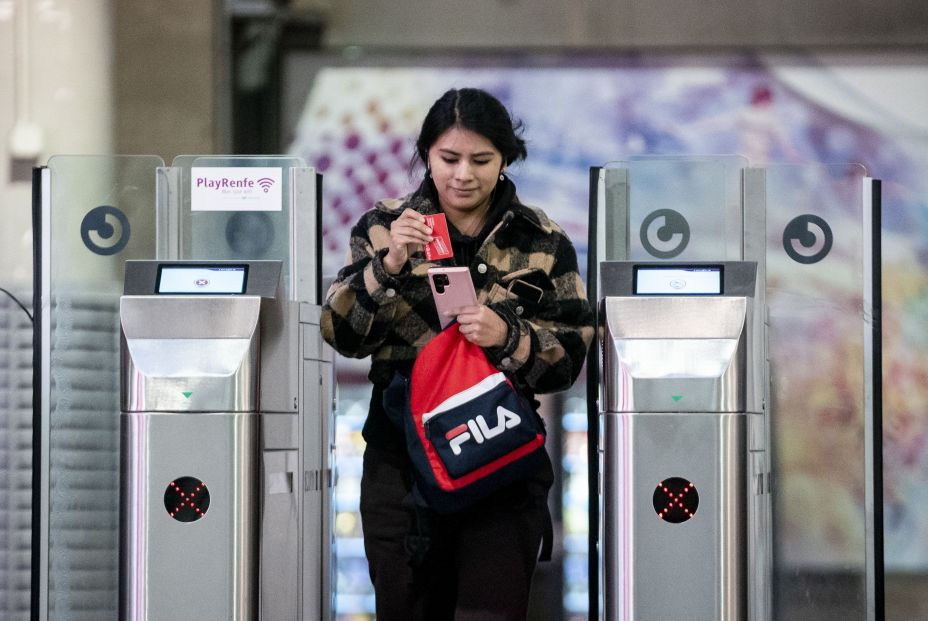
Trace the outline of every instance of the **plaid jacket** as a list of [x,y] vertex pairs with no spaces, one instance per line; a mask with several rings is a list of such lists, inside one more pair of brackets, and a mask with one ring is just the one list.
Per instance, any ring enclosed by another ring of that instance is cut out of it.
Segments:
[[[509,326],[508,340],[502,347],[484,348],[490,361],[532,394],[567,390],[578,376],[594,334],[593,317],[578,270],[575,250],[563,230],[540,210],[529,208],[513,200],[496,227],[490,232],[469,266],[479,302],[490,306]],[[324,339],[345,356],[361,358],[372,355],[370,378],[374,383],[388,384],[396,367],[410,367],[420,349],[441,329],[427,279],[427,269],[440,265],[454,265],[451,259],[428,263],[421,250],[412,255],[403,270],[395,276],[387,273],[382,262],[388,250],[390,225],[407,206],[423,214],[438,213],[435,204],[416,192],[404,199],[386,199],[364,214],[351,231],[349,263],[341,270],[328,292],[320,323]],[[543,290],[541,300],[520,298],[511,291],[511,284],[519,279]]]

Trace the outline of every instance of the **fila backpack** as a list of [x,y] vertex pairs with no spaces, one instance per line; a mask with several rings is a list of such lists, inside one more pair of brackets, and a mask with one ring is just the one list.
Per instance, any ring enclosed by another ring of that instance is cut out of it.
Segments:
[[545,460],[545,429],[539,416],[506,376],[489,362],[482,348],[466,340],[454,322],[430,341],[418,354],[409,379],[398,372],[383,396],[386,410],[402,411],[407,448],[413,464],[417,492],[429,507],[439,513],[451,513],[463,509],[495,491],[530,476]]

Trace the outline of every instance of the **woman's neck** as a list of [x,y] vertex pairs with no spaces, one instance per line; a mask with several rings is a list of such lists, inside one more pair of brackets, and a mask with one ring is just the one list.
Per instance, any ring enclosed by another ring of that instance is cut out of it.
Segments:
[[480,233],[486,221],[486,218],[491,206],[489,199],[484,204],[474,208],[465,212],[442,209],[449,221],[457,231],[466,236],[475,237]]

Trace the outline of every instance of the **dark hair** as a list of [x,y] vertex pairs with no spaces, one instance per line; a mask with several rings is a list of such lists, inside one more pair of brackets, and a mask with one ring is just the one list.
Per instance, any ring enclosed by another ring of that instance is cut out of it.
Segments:
[[513,122],[507,110],[497,98],[483,90],[474,88],[449,89],[432,105],[423,122],[416,144],[416,155],[424,164],[428,165],[428,150],[444,132],[453,127],[457,127],[474,132],[488,139],[501,154],[504,165],[508,165],[527,156],[525,141],[520,137],[522,122]]

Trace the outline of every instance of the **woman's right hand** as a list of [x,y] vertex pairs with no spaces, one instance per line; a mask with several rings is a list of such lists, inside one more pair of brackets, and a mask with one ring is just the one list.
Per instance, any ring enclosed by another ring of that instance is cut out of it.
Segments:
[[425,217],[421,214],[407,207],[391,225],[390,230],[390,245],[387,255],[383,258],[384,267],[389,274],[398,274],[406,263],[411,253],[415,251],[417,246],[426,244],[432,241],[432,229],[425,224]]

